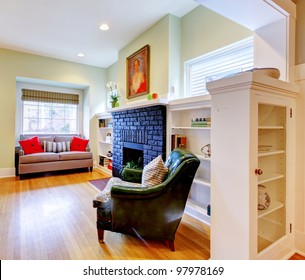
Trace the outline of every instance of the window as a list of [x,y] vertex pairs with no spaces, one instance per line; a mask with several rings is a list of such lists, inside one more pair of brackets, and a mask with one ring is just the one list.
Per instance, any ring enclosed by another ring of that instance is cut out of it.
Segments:
[[[78,95],[69,94],[53,93],[46,94],[46,92],[43,92],[23,89],[22,99],[23,101],[23,133],[26,134],[73,134],[78,133],[78,104],[70,104],[73,103],[78,103]],[[71,97],[73,97],[73,101],[71,101]]]
[[207,94],[206,87],[206,82],[218,79],[228,75],[230,75],[253,68],[253,36],[212,52],[186,62],[185,65],[185,95],[188,96]]

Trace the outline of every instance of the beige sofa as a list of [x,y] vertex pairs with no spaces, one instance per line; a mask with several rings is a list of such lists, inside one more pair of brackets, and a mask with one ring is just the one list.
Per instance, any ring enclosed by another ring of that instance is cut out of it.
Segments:
[[[45,152],[29,154],[25,154],[23,150],[20,148],[19,155],[18,172],[21,180],[23,179],[25,174],[44,172],[53,171],[84,168],[88,168],[92,172],[93,164],[93,156],[88,145],[85,151],[73,151],[51,152]],[[43,136],[39,137],[39,141],[44,150],[45,142],[71,142],[73,136]],[[26,137],[21,137],[21,139]]]

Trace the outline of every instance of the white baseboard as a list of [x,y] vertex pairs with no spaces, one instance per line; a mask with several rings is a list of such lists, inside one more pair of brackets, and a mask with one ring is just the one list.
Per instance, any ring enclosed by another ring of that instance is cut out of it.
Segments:
[[15,168],[4,168],[0,169],[0,178],[11,177],[15,177]]
[[297,253],[303,256],[305,256],[305,234],[304,232],[296,231],[295,232],[295,248]]

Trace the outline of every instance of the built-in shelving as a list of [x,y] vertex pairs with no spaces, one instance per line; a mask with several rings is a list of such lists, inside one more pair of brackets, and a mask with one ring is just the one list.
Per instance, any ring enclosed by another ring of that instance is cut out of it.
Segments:
[[258,210],[258,217],[259,219],[274,212],[283,207],[284,207],[284,203],[279,201],[273,200],[272,201],[272,202],[270,206],[265,210]]
[[[193,121],[197,119],[210,119],[211,113],[211,104],[210,95],[202,96],[171,101],[168,107],[169,117],[169,142],[171,142],[174,134],[186,137],[186,145],[185,149],[190,151],[196,155],[200,160],[200,165],[196,173],[190,192],[188,201],[185,210],[186,213],[210,225],[210,217],[207,212],[207,208],[210,203],[211,175],[211,158],[204,155],[201,150],[203,146],[210,144],[211,125],[204,123],[199,125],[207,125],[205,126],[193,126],[198,124]],[[170,151],[173,145],[171,143],[168,149]]]
[[176,129],[187,130],[209,130],[212,128],[210,127],[191,127],[185,126],[183,127],[173,126],[172,129]]
[[111,114],[107,113],[102,113],[104,114],[99,114],[97,115],[98,123],[98,160],[97,167],[110,175],[112,175],[112,171],[111,169],[113,157],[107,155],[110,151],[112,154],[112,145],[113,147],[112,138],[113,129],[112,124],[112,118]]
[[259,184],[267,183],[272,181],[284,178],[284,174],[274,172],[266,171],[261,175],[259,176],[258,183]]
[[294,208],[293,201],[295,185],[295,114],[296,98],[299,88],[295,85],[253,71],[209,82],[206,87],[212,98],[212,128],[211,132],[212,156],[211,204],[212,208],[211,253],[211,259],[283,259],[293,251],[294,245]]

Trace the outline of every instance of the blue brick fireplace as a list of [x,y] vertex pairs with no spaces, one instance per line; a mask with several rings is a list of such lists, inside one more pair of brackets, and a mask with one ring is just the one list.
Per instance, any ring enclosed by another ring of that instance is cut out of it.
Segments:
[[112,112],[113,120],[113,176],[119,177],[119,172],[125,163],[123,154],[124,147],[128,147],[130,155],[130,149],[135,149],[134,154],[139,154],[140,149],[143,153],[143,164],[146,165],[154,158],[161,154],[164,160],[166,156],[166,106],[162,105],[157,105],[155,106]]

